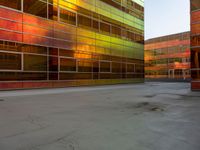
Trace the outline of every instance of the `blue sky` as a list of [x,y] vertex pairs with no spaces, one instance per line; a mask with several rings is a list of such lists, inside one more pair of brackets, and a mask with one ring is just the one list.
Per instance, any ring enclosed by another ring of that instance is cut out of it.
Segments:
[[145,0],[145,39],[171,34],[182,32],[191,30],[190,29],[190,4],[189,0]]

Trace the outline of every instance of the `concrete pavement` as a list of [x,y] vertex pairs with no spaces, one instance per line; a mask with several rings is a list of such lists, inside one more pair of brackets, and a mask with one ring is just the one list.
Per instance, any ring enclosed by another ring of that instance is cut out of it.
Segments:
[[0,150],[200,150],[200,92],[190,92],[190,83],[174,83],[148,82],[144,84],[119,85],[92,87],[82,87],[55,89],[25,90],[11,91],[0,91]]

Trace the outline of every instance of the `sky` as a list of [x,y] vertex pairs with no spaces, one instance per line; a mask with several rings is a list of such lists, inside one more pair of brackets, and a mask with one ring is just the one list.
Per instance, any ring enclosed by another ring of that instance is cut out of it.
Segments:
[[149,39],[152,38],[166,35],[171,34],[173,34],[190,30],[190,4],[189,0],[145,0],[145,39]]

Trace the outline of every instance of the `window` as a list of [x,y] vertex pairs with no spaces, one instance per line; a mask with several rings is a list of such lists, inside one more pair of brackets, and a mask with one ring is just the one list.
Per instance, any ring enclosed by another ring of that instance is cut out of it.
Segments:
[[136,3],[134,3],[135,7],[134,8],[140,11],[144,11],[144,8]]
[[115,73],[121,73],[121,63],[112,62],[112,72]]
[[112,34],[119,36],[121,36],[121,28],[114,26],[112,26]]
[[193,80],[199,80],[200,78],[200,70],[193,70],[192,69],[191,74]]
[[53,4],[53,1],[55,0],[48,0],[49,3]]
[[92,72],[92,61],[86,60],[79,60],[78,63],[78,72]]
[[200,36],[193,36],[191,39],[191,45],[194,46],[199,46],[200,44]]
[[127,72],[135,72],[135,65],[133,64],[127,64]]
[[4,41],[0,41],[0,49],[2,49],[8,51],[19,51],[20,53],[21,49],[21,44],[13,42]]
[[102,22],[100,24],[100,29],[102,32],[106,32],[110,33],[110,25]]
[[93,28],[94,29],[98,31],[99,31],[99,22],[95,20],[94,19],[92,23],[94,24],[92,24]]
[[137,73],[144,73],[144,67],[140,65],[137,65],[136,64],[135,69]]
[[21,10],[21,0],[0,0],[0,5],[1,5],[11,8],[19,10]]
[[76,25],[76,13],[71,12],[67,10],[60,8],[60,21],[63,22],[68,23],[74,25]]
[[70,50],[60,49],[59,51],[59,55],[62,56],[70,57],[74,57],[75,53],[75,51]]
[[58,69],[58,57],[51,57],[50,55],[49,60],[49,71],[56,71],[57,73]]
[[39,16],[40,17],[47,18],[47,3],[44,2],[39,0],[24,0],[24,5],[23,3],[24,7],[23,5],[24,9],[24,12],[29,13],[33,15]]
[[57,21],[58,19],[58,10],[57,6],[54,6],[50,4],[48,6],[48,19],[55,20]]
[[47,71],[47,58],[46,56],[34,55],[25,54],[24,57],[24,70],[29,71]]
[[21,70],[21,54],[17,54],[11,53],[0,52],[0,69],[3,70]]
[[110,72],[111,71],[110,66],[110,62],[100,62],[100,72]]
[[49,48],[49,55],[58,56],[58,49],[56,48]]
[[43,54],[47,54],[47,48],[45,47],[40,46],[26,45],[25,44],[17,48],[21,48],[22,52],[31,53]]
[[72,59],[60,58],[60,70],[63,71],[76,71],[76,60],[74,59]]
[[78,26],[83,27],[87,27],[91,28],[92,26],[92,20],[89,18],[78,14]]
[[192,11],[200,9],[200,1],[198,0],[191,0],[191,7]]
[[58,73],[54,73],[50,72],[48,74],[48,79],[51,80],[58,80]]
[[191,67],[194,68],[200,68],[200,49],[199,48],[195,48],[194,50],[194,47],[191,51]]
[[[100,0],[103,1],[105,3],[106,3],[118,9],[121,9],[121,3],[117,1],[117,3],[111,0]],[[115,1],[116,1],[117,0],[115,0]]]
[[99,62],[98,61],[94,61],[93,64],[93,72],[97,72],[95,73],[99,72]]

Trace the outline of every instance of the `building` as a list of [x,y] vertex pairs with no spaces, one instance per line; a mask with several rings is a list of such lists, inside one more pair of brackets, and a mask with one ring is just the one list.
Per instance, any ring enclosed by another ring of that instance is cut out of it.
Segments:
[[121,83],[144,82],[144,4],[143,0],[0,0],[0,89],[33,88],[44,88],[86,85],[114,84]]
[[191,0],[191,65],[192,81],[191,86],[192,90],[200,90],[200,1],[198,0]]
[[145,41],[145,77],[147,78],[162,79],[182,79],[180,80],[190,79],[190,32],[186,32],[182,33],[170,35],[155,38]]

